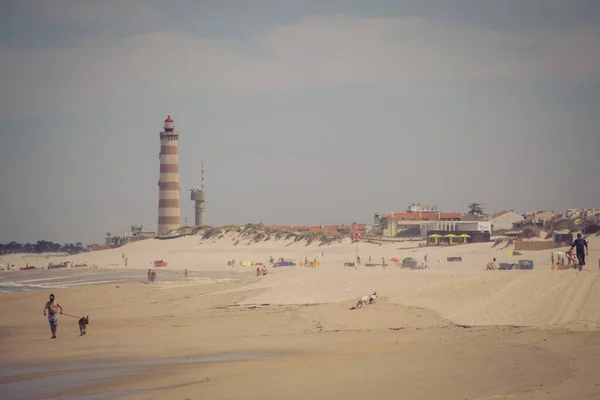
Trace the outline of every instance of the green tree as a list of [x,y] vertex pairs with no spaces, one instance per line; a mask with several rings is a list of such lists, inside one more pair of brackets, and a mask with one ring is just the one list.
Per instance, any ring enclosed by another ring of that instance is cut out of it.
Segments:
[[474,202],[468,205],[469,210],[469,214],[474,215],[478,215],[480,216],[484,214],[484,209],[481,205],[480,203]]

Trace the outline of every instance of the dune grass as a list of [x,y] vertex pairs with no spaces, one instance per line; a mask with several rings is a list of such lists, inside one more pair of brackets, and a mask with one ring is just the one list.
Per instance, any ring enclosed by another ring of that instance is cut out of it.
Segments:
[[236,246],[243,242],[247,245],[270,241],[289,241],[289,244],[304,242],[306,246],[313,244],[317,244],[320,246],[337,243],[341,243],[348,238],[338,234],[333,234],[325,231],[313,232],[295,232],[270,228],[266,227],[261,224],[250,224],[243,225],[229,225],[217,227],[205,226],[183,227],[174,232],[178,236],[199,235],[202,241],[212,240],[213,241],[224,239],[226,236],[230,236]]

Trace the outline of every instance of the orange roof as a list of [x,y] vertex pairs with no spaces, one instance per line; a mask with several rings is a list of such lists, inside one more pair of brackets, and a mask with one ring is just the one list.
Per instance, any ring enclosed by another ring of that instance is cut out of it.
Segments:
[[501,211],[492,216],[492,219],[496,218],[508,213],[510,211],[504,210]]

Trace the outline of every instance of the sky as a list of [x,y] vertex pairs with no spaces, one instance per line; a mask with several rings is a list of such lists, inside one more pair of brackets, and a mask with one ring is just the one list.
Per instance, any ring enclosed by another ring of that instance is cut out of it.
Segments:
[[195,220],[189,190],[200,185],[201,164],[205,162],[206,223],[211,225],[257,223],[284,225],[371,223],[375,212],[402,212],[412,203],[437,204],[442,212],[466,212],[469,202],[481,202],[489,213],[509,208],[518,211],[600,207],[600,2],[593,0],[395,0],[278,0],[127,0],[3,0],[0,31],[0,242],[50,240],[60,242],[102,243],[105,233],[124,234],[133,222],[155,231],[157,222],[160,133],[165,116],[172,115],[179,133],[182,224]]

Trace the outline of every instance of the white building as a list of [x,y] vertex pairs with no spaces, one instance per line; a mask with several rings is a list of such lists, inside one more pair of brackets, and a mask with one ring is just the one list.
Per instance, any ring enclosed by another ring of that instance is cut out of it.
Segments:
[[426,205],[416,204],[412,203],[414,204],[409,205],[407,212],[411,213],[424,212],[436,212],[439,210],[438,209],[437,205]]
[[521,223],[525,218],[521,215],[511,211],[501,211],[493,216],[489,222],[491,223],[491,231],[504,230],[509,230],[513,229],[515,223]]
[[430,231],[461,232],[488,232],[491,234],[492,230],[490,221],[433,221],[429,222],[425,222],[421,224],[421,236],[423,239],[427,239]]

